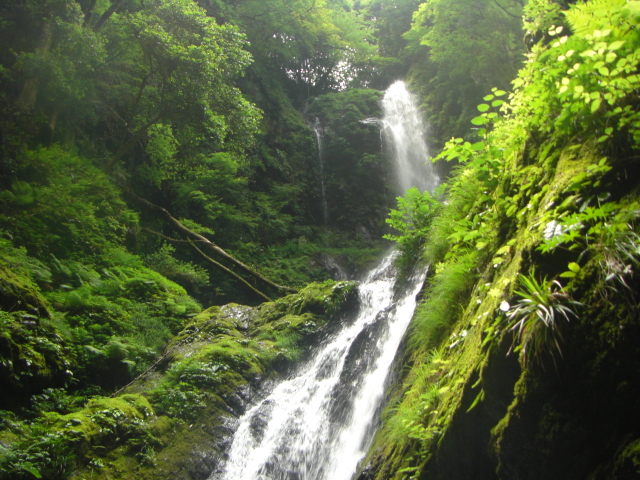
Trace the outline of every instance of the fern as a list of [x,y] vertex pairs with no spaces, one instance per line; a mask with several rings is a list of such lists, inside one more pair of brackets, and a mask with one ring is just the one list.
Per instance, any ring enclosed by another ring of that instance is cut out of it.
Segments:
[[[575,5],[575,7],[564,13],[574,33],[579,36],[584,36],[591,33],[593,30],[605,27],[610,24],[610,14],[611,10],[621,8],[627,4],[626,0],[590,0],[589,2]],[[640,2],[629,2],[628,7],[632,7],[632,4],[640,4]]]

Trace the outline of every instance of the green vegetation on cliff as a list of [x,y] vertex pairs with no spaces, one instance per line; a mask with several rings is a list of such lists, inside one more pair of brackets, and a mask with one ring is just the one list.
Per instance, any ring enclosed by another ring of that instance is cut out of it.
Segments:
[[522,478],[634,478],[640,473],[637,468],[637,328],[637,266],[639,262],[637,156],[638,138],[637,87],[640,3],[621,0],[600,0],[577,5],[564,12],[564,26],[548,22],[559,12],[544,0],[529,3],[528,11],[545,15],[530,22],[546,30],[533,33],[543,40],[534,46],[509,95],[496,89],[485,97],[473,122],[479,137],[475,143],[453,138],[439,157],[460,162],[447,186],[446,201],[425,228],[423,212],[420,229],[406,227],[400,239],[403,245],[415,244],[414,233],[425,232],[424,254],[435,270],[411,328],[403,361],[411,365],[392,394],[383,425],[361,478],[381,479]]

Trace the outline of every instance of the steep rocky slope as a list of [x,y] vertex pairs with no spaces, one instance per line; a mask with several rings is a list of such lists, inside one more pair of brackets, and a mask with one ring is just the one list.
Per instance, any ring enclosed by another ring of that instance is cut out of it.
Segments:
[[478,108],[481,113],[474,121],[480,138],[476,144],[453,138],[440,157],[459,160],[462,164],[448,186],[447,202],[441,206],[426,235],[425,255],[435,268],[398,363],[399,380],[390,392],[384,422],[359,479],[627,479],[640,477],[640,414],[638,275],[640,253],[637,150],[639,141],[637,87],[639,2],[602,0],[575,6],[566,13],[565,25],[545,24],[546,39],[533,49],[505,105],[506,93],[495,89]]

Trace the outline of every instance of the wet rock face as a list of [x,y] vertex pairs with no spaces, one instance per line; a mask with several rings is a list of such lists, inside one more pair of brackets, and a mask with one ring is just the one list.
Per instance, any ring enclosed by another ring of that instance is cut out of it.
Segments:
[[[640,478],[640,454],[638,433],[640,428],[640,346],[637,341],[640,336],[640,319],[637,314],[637,307],[625,302],[614,303],[596,302],[598,298],[593,291],[593,297],[586,296],[590,306],[564,335],[563,360],[545,370],[539,365],[530,367],[526,378],[521,381],[516,403],[512,406],[501,428],[493,432],[493,450],[498,464],[497,478],[504,480],[515,477],[524,479],[547,478],[610,480],[623,480]],[[638,282],[636,278],[633,287],[637,292]]]
[[[191,453],[189,458],[185,463],[185,469],[187,473],[184,480],[220,480],[224,477],[225,466],[233,436],[238,426],[238,418],[245,413],[247,408],[265,398],[274,386],[274,382],[266,380],[257,389],[246,384],[240,387],[232,394],[233,402],[242,401],[242,408],[230,414],[216,419],[219,423],[208,426],[203,425],[203,429],[207,435],[207,441],[198,444]],[[265,402],[260,410],[252,417],[251,430],[252,434],[258,442],[262,439],[271,411],[271,406],[269,402]],[[229,411],[234,410],[229,404]]]
[[269,401],[265,401],[262,405],[259,411],[251,418],[251,422],[250,427],[251,433],[254,438],[256,442],[261,442],[264,436],[267,425],[273,409],[273,404]]

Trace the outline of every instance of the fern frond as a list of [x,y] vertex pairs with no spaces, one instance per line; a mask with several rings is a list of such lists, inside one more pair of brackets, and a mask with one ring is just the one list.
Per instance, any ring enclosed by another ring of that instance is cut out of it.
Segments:
[[610,22],[611,12],[619,10],[628,3],[640,3],[640,2],[628,2],[625,0],[591,0],[587,2],[575,5],[568,11],[564,13],[573,32],[580,37],[591,33],[595,30],[606,27]]

